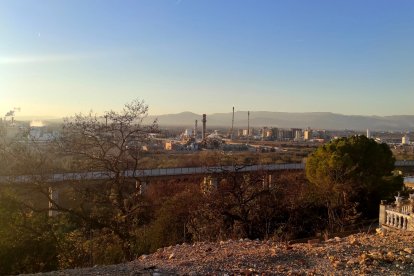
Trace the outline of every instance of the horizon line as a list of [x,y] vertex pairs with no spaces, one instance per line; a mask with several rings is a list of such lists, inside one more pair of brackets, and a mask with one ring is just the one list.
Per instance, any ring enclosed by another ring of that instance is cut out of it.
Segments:
[[[282,111],[252,110],[238,110],[234,113],[241,112],[250,112],[251,114],[263,112],[272,113],[300,114],[317,113],[332,114],[344,116],[350,116],[373,117],[382,117],[405,116],[414,116],[414,114],[403,114],[381,115],[377,115],[373,114],[369,115],[357,114],[351,114],[337,113],[330,111],[315,111],[293,112]],[[18,120],[19,117],[27,119],[30,118],[35,120],[44,119],[42,120],[51,119],[55,120],[60,119],[68,118],[72,117],[77,114],[88,114],[83,112],[80,112],[69,115],[60,116],[54,115],[17,115],[13,117]],[[233,111],[225,112],[203,113],[198,113],[191,111],[183,111],[174,113],[152,114],[150,113],[146,116],[151,117],[161,116],[176,115],[186,113],[190,113],[201,116],[203,114],[209,115],[222,114],[231,114]],[[97,112],[95,113],[98,115],[101,113]]]

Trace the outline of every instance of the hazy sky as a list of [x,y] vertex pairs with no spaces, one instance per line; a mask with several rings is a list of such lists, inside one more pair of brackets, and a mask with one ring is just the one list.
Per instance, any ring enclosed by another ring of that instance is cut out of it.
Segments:
[[233,105],[239,110],[257,110],[303,112],[308,111],[330,111],[339,113],[373,115],[414,114],[414,0],[349,0],[343,1],[245,0],[148,0],[144,1],[66,0],[0,0],[0,115],[15,107],[22,107],[18,116],[30,115],[66,116],[92,109],[99,112],[120,107],[135,98],[143,99],[149,104],[151,115],[189,111],[201,113],[230,112]]

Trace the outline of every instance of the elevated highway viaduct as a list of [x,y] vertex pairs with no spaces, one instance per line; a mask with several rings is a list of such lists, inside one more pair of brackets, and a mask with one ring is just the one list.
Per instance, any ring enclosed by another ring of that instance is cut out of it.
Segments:
[[[270,184],[274,175],[278,172],[293,170],[305,170],[305,163],[284,163],[282,164],[252,165],[244,166],[224,166],[202,167],[159,168],[152,169],[130,170],[122,172],[121,176],[130,180],[131,184],[135,182],[135,189],[142,194],[146,189],[151,181],[155,180],[159,181],[163,179],[193,177],[201,179],[205,185],[206,184],[215,186],[225,174],[232,173],[244,173],[261,172],[263,179],[263,184]],[[50,203],[49,201],[49,208],[53,205],[53,200],[57,201],[59,197],[59,191],[67,182],[76,183],[98,183],[103,180],[108,180],[113,179],[115,175],[113,173],[100,171],[93,172],[84,172],[62,173],[37,175],[0,176],[0,185],[8,185],[29,184],[34,182],[41,183],[48,186]],[[401,170],[405,176],[414,173],[414,160],[400,160],[395,163],[396,169]]]
[[[128,170],[121,173],[121,176],[138,180],[142,179],[143,180],[160,177],[169,177],[191,175],[207,175],[220,174],[228,172],[235,172],[242,173],[260,171],[268,171],[266,172],[289,170],[301,170],[305,169],[305,163],[282,163],[280,164],[250,165],[238,166],[223,166],[201,167],[189,167],[167,168],[144,169]],[[81,172],[61,173],[38,175],[27,175],[5,176],[0,176],[0,184],[20,184],[32,182],[34,180],[41,180],[51,184],[54,183],[69,181],[98,180],[110,179],[114,177],[114,174],[110,172],[98,171],[94,171],[92,172]],[[405,174],[409,174],[410,172],[414,172],[414,160],[399,160],[394,163],[397,170],[401,170]]]

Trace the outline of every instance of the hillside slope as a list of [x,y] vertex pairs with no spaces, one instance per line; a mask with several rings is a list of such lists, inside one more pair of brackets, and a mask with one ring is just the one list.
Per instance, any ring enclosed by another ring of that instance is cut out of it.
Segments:
[[345,238],[335,238],[325,242],[289,245],[270,241],[231,240],[218,243],[207,243],[183,244],[160,249],[154,254],[141,256],[135,261],[124,264],[83,269],[77,269],[47,273],[46,275],[171,275],[177,274],[182,275],[269,275],[361,275],[365,274],[378,275],[414,275],[414,233],[382,232],[378,234],[358,234],[349,236]]

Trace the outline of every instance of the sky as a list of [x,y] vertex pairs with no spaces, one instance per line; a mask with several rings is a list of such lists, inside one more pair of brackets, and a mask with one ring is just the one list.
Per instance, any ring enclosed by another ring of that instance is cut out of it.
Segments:
[[233,106],[238,110],[298,112],[329,112],[364,115],[414,115],[414,1],[408,0],[301,0],[129,0],[0,0],[0,115],[20,106],[15,116],[44,116],[63,117],[91,110],[98,112],[121,109],[124,104],[138,98],[149,104],[149,112],[156,115],[191,111],[199,114],[206,113],[231,112]]

